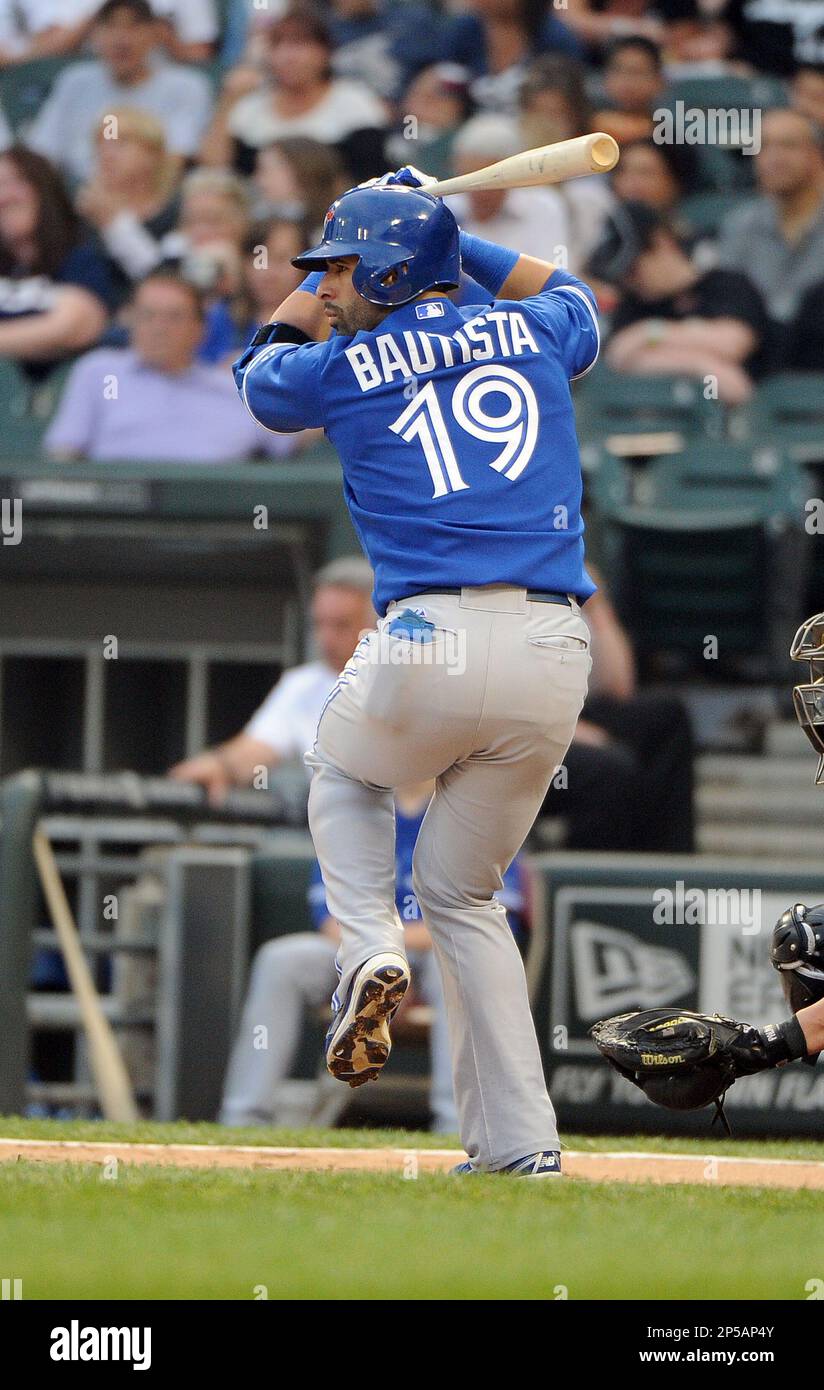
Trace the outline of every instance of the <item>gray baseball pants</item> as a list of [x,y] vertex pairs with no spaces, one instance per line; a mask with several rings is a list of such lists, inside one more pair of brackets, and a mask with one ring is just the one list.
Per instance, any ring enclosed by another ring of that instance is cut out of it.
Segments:
[[[437,786],[419,832],[413,863],[413,882],[421,912],[430,931],[442,975],[452,1053],[454,1088],[462,1143],[476,1168],[492,1170],[531,1153],[558,1148],[556,1119],[546,1088],[521,958],[502,907],[493,896],[533,824],[554,773],[569,745],[586,693],[590,665],[589,632],[578,607],[528,600],[526,591],[508,586],[465,587],[459,595],[416,594],[392,604],[377,628],[363,637],[320,715],[315,747],[305,758],[313,771],[309,800],[310,827],[323,876],[329,912],[342,926],[337,997],[344,1000],[354,972],[371,956],[389,950],[404,955],[403,930],[395,907],[393,787],[434,777]],[[389,636],[388,627],[404,608],[417,608],[436,627],[430,643]]]

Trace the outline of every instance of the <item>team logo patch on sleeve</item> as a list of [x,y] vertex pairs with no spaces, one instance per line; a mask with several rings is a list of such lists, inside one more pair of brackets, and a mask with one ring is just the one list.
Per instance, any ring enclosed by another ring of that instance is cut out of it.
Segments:
[[439,301],[427,301],[415,306],[415,311],[417,319],[428,319],[443,316],[445,311],[443,302]]

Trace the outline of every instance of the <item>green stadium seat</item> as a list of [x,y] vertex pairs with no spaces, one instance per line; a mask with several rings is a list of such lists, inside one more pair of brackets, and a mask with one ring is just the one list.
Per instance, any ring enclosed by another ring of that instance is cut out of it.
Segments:
[[684,199],[678,206],[678,212],[697,234],[714,237],[718,235],[725,218],[748,200],[747,194],[713,189],[692,195]]
[[75,60],[69,57],[62,56],[50,58],[40,58],[29,62],[13,65],[0,70],[0,102],[13,131],[19,133],[33,121],[60,73]]
[[309,832],[278,831],[252,857],[252,874],[251,954],[268,939],[289,933],[313,930],[307,898],[310,874],[316,858]]
[[730,422],[730,432],[733,437],[744,442],[767,438],[784,448],[793,460],[801,462],[824,461],[824,373],[796,373],[786,372],[767,378],[748,403],[734,412]]
[[43,436],[56,410],[67,375],[72,364],[66,364],[54,370],[43,383],[33,384],[12,361],[0,359],[0,456],[7,458],[13,457],[23,460],[43,457]]
[[[572,390],[581,447],[607,445],[611,452],[653,454],[680,448],[686,440],[723,435],[727,411],[718,401],[705,399],[700,381],[694,378],[626,374],[614,372],[600,363],[597,369]],[[669,444],[644,437],[670,434],[674,436]]]
[[788,104],[788,95],[785,83],[780,79],[762,74],[751,77],[731,74],[716,76],[701,76],[677,78],[671,81],[667,87],[662,104],[672,108],[677,100],[683,102],[685,108],[698,108],[704,110],[711,108],[727,109],[783,107]]
[[[603,549],[616,600],[643,666],[657,671],[678,669],[766,678],[772,672],[776,643],[770,638],[772,615],[779,605],[775,600],[775,557],[795,528],[803,528],[805,493],[802,474],[779,449],[725,445],[695,445],[671,457],[656,459],[622,486],[618,460],[604,461],[603,479],[592,490],[599,532],[610,537]],[[717,659],[705,660],[705,638],[718,638]]]

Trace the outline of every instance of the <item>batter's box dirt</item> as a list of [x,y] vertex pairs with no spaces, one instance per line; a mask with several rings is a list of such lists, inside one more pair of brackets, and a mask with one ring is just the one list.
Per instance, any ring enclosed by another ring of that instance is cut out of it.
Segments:
[[[235,1168],[311,1171],[393,1173],[407,1177],[430,1172],[447,1171],[467,1156],[458,1150],[383,1148],[322,1148],[93,1142],[25,1139],[0,1139],[0,1162],[29,1161],[59,1163],[101,1163],[114,1159],[128,1164],[218,1169]],[[599,1182],[618,1181],[631,1183],[686,1184],[824,1190],[824,1162],[695,1155],[564,1151],[564,1172],[569,1178]]]

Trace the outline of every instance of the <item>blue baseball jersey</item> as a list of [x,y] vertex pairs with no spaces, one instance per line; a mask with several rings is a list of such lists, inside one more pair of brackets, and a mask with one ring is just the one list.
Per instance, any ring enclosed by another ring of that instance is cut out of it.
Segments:
[[501,583],[535,590],[569,592],[585,602],[595,587],[584,568],[580,459],[569,383],[593,367],[600,346],[594,292],[568,272],[556,269],[539,294],[522,300],[458,306],[445,296],[421,299],[391,311],[375,329],[303,345],[279,343],[248,349],[235,365],[235,378],[246,407],[257,421],[279,433],[321,426],[340,457],[346,503],[362,545],[375,573],[375,607],[382,616],[389,602],[424,591]]
[[[422,916],[412,884],[412,860],[415,846],[425,810],[414,816],[406,816],[396,810],[396,906],[402,923],[421,923]],[[505,873],[502,890],[495,895],[506,909],[509,925],[518,943],[522,944],[526,929],[526,877],[522,859],[517,855]],[[329,914],[320,867],[316,861],[310,872],[310,880],[307,892],[309,910],[314,927],[318,930]]]

